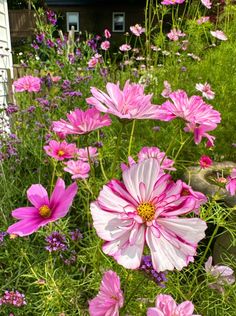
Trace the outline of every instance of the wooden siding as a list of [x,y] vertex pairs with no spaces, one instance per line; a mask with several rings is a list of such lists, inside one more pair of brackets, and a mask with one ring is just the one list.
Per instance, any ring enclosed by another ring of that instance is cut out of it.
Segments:
[[33,35],[36,24],[35,23],[34,11],[28,10],[9,10],[9,20],[10,24],[11,36],[13,41],[20,38],[26,38]]

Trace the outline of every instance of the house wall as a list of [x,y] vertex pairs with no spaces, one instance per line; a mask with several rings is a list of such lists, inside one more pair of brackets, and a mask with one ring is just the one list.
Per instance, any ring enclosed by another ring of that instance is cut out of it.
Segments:
[[12,65],[11,45],[9,25],[8,14],[7,0],[0,0],[0,129],[9,132],[9,126],[8,117],[6,116],[5,109],[7,105],[7,101],[8,95],[11,89]]
[[26,10],[9,10],[9,19],[11,34],[12,41],[18,40],[20,38],[26,38],[32,36],[34,32],[35,26],[36,28],[36,23],[33,10],[28,10],[24,9]]
[[[105,28],[106,28],[112,31],[112,12],[125,12],[125,32],[129,31],[129,27],[137,23],[144,24],[144,5],[134,5],[118,4],[120,3],[108,5],[101,4],[98,6],[93,5],[79,6],[64,6],[60,7],[54,6],[50,6],[50,9],[56,12],[62,16],[63,20],[62,27],[64,32],[66,29],[66,12],[79,12],[80,20],[80,31],[87,31],[94,34],[102,34]],[[113,39],[122,40],[124,32],[112,32]]]

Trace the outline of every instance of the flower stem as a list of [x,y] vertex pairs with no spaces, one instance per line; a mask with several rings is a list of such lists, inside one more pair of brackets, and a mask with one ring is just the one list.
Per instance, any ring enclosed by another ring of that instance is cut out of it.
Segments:
[[131,153],[131,151],[132,143],[134,131],[135,129],[135,120],[133,120],[132,125],[132,127],[129,141],[128,154],[129,157]]
[[194,275],[192,283],[190,285],[190,292],[194,284],[196,279],[197,279],[198,272],[202,265],[208,252],[212,242],[214,238],[217,233],[219,228],[219,223],[215,228],[213,233],[206,248],[204,253],[195,271],[195,275]]
[[114,176],[116,165],[119,158],[120,149],[120,145],[122,137],[123,125],[123,123],[121,123],[120,131],[119,131],[117,139],[116,148],[114,159],[112,164],[111,173],[111,179]]

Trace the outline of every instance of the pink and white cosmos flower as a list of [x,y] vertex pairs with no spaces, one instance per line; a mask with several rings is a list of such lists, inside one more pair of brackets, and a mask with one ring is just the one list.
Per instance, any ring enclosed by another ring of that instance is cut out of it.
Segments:
[[101,49],[107,51],[110,47],[110,42],[108,41],[103,41],[101,44]]
[[144,29],[141,25],[137,24],[133,26],[130,26],[130,30],[134,35],[138,37],[143,33],[145,32],[145,27]]
[[128,44],[124,44],[119,47],[120,51],[125,52],[129,51],[130,49],[131,51],[131,46]]
[[60,142],[53,140],[52,139],[49,143],[49,145],[45,146],[44,147],[45,152],[50,156],[59,161],[61,161],[65,159],[73,158],[78,153],[78,149],[76,148],[76,144],[68,144],[66,141]]
[[215,91],[214,93],[211,89],[210,83],[209,85],[206,81],[205,84],[201,84],[201,83],[196,84],[195,89],[201,92],[202,92],[202,96],[209,100],[210,100],[214,99],[215,95]]
[[210,17],[208,16],[204,16],[202,17],[197,20],[197,24],[200,25],[209,21],[210,19]]
[[147,315],[148,316],[201,316],[199,315],[195,315],[193,314],[194,310],[194,306],[191,301],[185,301],[178,305],[177,304],[173,298],[169,295],[163,294],[159,294],[156,298],[156,306],[152,308],[148,308]]
[[161,150],[157,147],[143,147],[138,154],[138,162],[141,162],[149,158],[152,158],[157,159],[160,165],[160,168],[164,170],[173,170],[171,171],[177,170],[173,167],[174,161],[166,157],[166,156],[165,152],[161,152]]
[[111,34],[109,30],[107,29],[104,30],[104,35],[106,39],[110,38],[111,36]]
[[25,76],[18,79],[19,80],[14,81],[13,85],[15,89],[16,92],[22,92],[26,91],[31,92],[39,92],[41,88],[41,79],[37,77],[35,77],[28,75],[30,76]]
[[186,34],[181,32],[182,31],[175,29],[177,28],[175,28],[171,30],[167,35],[168,38],[173,41],[177,41],[180,37],[182,37],[186,36]]
[[196,144],[200,143],[203,137],[206,137],[213,145],[214,141],[214,137],[206,133],[215,129],[217,125],[221,121],[221,117],[219,112],[213,109],[211,105],[205,103],[200,96],[193,96],[189,98],[184,90],[178,90],[168,95],[172,102],[168,101],[164,102],[159,109],[159,113],[157,114],[156,118],[163,121],[169,121],[179,117],[185,120],[186,124],[185,131],[194,133],[194,140]]
[[73,175],[70,177],[73,179],[85,179],[89,177],[90,167],[90,166],[88,163],[81,160],[70,160],[64,164],[67,166],[64,169],[64,171],[66,171]]
[[[96,159],[98,155],[97,148],[95,147],[90,146],[87,148],[80,148],[78,151],[78,158],[83,161],[88,162],[90,157],[90,159],[93,163]],[[89,153],[89,158],[88,156]]]
[[224,285],[231,285],[235,283],[235,277],[233,269],[227,266],[221,265],[212,265],[212,257],[210,256],[205,264],[205,271],[211,275],[214,279],[214,281],[209,284],[209,288],[215,289],[222,293],[224,292]]
[[57,133],[61,133],[64,136],[71,134],[87,134],[97,129],[102,127],[111,125],[111,120],[108,115],[106,115],[102,116],[100,112],[97,109],[93,108],[84,111],[80,109],[76,109],[68,114],[67,115],[68,122],[62,119],[59,121],[53,121],[52,126],[53,131]]
[[161,4],[166,5],[170,5],[181,4],[185,2],[185,0],[163,0],[161,3]]
[[228,39],[226,35],[225,35],[223,31],[217,30],[215,31],[210,31],[211,35],[216,38],[220,40],[225,41]]
[[211,9],[212,5],[211,1],[209,0],[201,0],[201,2],[207,9]]
[[157,272],[176,269],[180,270],[194,260],[195,255],[198,242],[205,236],[204,232],[207,226],[205,222],[198,218],[184,218],[182,215],[191,213],[196,207],[195,199],[191,196],[181,195],[183,189],[183,185],[181,180],[174,182],[169,174],[164,174],[160,167],[157,159],[150,158],[132,166],[123,173],[123,182],[116,180],[111,180],[108,184],[104,186],[95,202],[91,203],[91,211],[95,228],[99,237],[106,241],[103,247],[103,252],[113,257],[119,264],[129,269],[137,269],[140,265],[145,243],[150,248],[153,266]]
[[129,83],[127,80],[122,91],[120,88],[119,81],[117,84],[111,83],[107,83],[106,87],[108,94],[94,87],[91,87],[91,92],[94,97],[87,98],[86,101],[89,104],[95,106],[97,110],[107,113],[112,114],[122,119],[155,119],[159,108],[158,106],[151,104],[152,94],[146,95],[144,93],[144,86],[140,84],[133,83]]

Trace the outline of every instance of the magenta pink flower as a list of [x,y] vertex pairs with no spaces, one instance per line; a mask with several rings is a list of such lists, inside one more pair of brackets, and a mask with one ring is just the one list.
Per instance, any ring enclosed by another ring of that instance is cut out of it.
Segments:
[[201,2],[207,9],[211,9],[212,5],[211,1],[209,0],[201,0]]
[[175,184],[169,174],[164,174],[159,165],[157,159],[150,158],[132,166],[123,173],[123,183],[118,180],[112,180],[106,185],[103,188],[95,202],[91,203],[91,211],[95,228],[99,237],[106,241],[103,247],[103,252],[113,257],[117,262],[126,268],[133,269],[137,269],[140,265],[142,255],[145,242],[150,249],[153,266],[159,272],[176,268],[180,270],[194,260],[194,256],[196,253],[197,244],[205,235],[206,223],[198,218],[185,218],[179,215],[191,213],[196,207],[196,203],[194,197],[181,195],[183,188],[182,181],[178,180]]
[[101,44],[101,49],[106,51],[107,50],[110,48],[110,42],[108,41],[103,41]]
[[72,179],[85,179],[89,177],[90,167],[91,166],[87,163],[81,160],[70,160],[64,164],[67,166],[64,169],[64,171],[66,171],[72,174]]
[[191,196],[195,201],[195,206],[194,213],[198,215],[199,213],[199,209],[201,205],[206,203],[208,199],[207,198],[203,193],[196,191],[195,191],[191,188],[192,187],[186,184],[187,183],[182,182],[183,188],[182,186],[181,196]]
[[213,161],[212,160],[209,156],[204,155],[202,156],[201,157],[199,163],[200,163],[200,167],[204,169],[207,168],[208,168],[212,165]]
[[16,92],[21,92],[25,91],[32,92],[39,92],[41,88],[41,79],[37,77],[29,76],[25,76],[18,79],[19,80],[14,81],[13,85],[15,89]]
[[184,3],[185,0],[163,0],[161,3],[161,4],[166,5],[171,5],[180,4]]
[[214,281],[210,283],[209,282],[209,287],[213,289],[215,289],[222,293],[224,292],[224,286],[227,285],[231,285],[236,282],[235,281],[235,277],[234,272],[230,267],[222,265],[217,265],[213,266],[212,263],[212,257],[210,256],[205,264],[205,271],[211,275],[214,279]]
[[201,83],[196,84],[195,89],[201,92],[202,92],[202,96],[209,100],[214,99],[215,95],[215,94],[211,89],[211,85],[206,82],[205,84],[201,84]]
[[130,26],[130,30],[134,35],[138,37],[143,33],[145,32],[145,27],[144,29],[141,25],[137,24],[133,26]]
[[104,35],[106,39],[110,38],[111,36],[111,34],[109,30],[107,29],[104,30]]
[[168,38],[173,41],[176,41],[180,38],[178,37],[182,37],[186,36],[186,34],[181,32],[180,30],[176,30],[175,28],[171,30],[167,35]]
[[106,87],[108,94],[106,94],[102,91],[94,87],[91,88],[92,97],[86,99],[87,103],[96,107],[99,111],[112,114],[119,117],[121,119],[155,119],[157,111],[159,107],[152,104],[151,103],[152,94],[146,95],[144,93],[144,87],[140,84],[130,83],[127,80],[124,86],[123,91],[120,89],[119,82],[116,84],[111,83],[107,83]]
[[68,122],[62,119],[59,121],[54,121],[52,125],[53,129],[54,132],[63,134],[65,137],[65,135],[74,134],[86,134],[91,132],[97,129],[102,127],[111,125],[111,120],[108,115],[106,115],[102,116],[100,112],[97,109],[93,108],[84,111],[80,109],[76,109],[68,114],[67,115]]
[[201,25],[202,24],[207,22],[211,19],[210,18],[209,16],[206,16],[202,17],[197,20],[197,24]]
[[226,41],[228,39],[226,35],[225,35],[223,31],[217,30],[215,31],[210,31],[211,35],[216,38],[220,40]]
[[[89,158],[90,156],[90,160],[93,162],[95,161],[98,155],[97,149],[98,148],[89,146],[89,148],[80,148],[78,151],[78,156],[79,160],[81,160],[87,162],[89,161]],[[88,153],[89,153],[89,157],[88,157]]]
[[27,207],[21,207],[16,209],[12,212],[12,216],[20,220],[20,221],[10,226],[7,231],[9,234],[13,234],[21,236],[26,236],[31,234],[35,232],[40,228],[51,222],[53,222],[63,217],[67,214],[75,196],[77,192],[77,184],[75,183],[71,184],[66,190],[65,188],[65,184],[63,180],[59,178],[56,183],[55,187],[50,198],[48,196],[46,189],[40,184],[35,184],[30,187],[27,192],[27,196],[29,201],[31,202],[33,206]]
[[89,312],[90,316],[119,316],[119,308],[123,307],[124,301],[123,293],[120,287],[120,279],[118,275],[113,271],[109,270],[109,271],[105,272],[100,286],[100,290],[97,296],[89,302]]
[[169,82],[165,80],[164,83],[164,89],[161,94],[164,98],[168,98],[170,94],[172,91],[171,86]]
[[61,143],[54,140],[51,140],[48,146],[44,146],[44,149],[48,155],[56,159],[57,160],[61,161],[65,159],[73,158],[78,153],[78,149],[76,148],[76,144],[69,144],[65,141],[61,142]]
[[186,121],[186,126],[184,130],[187,132],[194,132],[194,140],[196,144],[200,143],[203,137],[205,137],[211,141],[211,143],[214,143],[214,137],[206,133],[215,129],[217,125],[221,121],[221,117],[219,112],[213,109],[211,105],[205,103],[200,96],[193,96],[189,98],[184,90],[177,90],[169,95],[169,97],[173,102],[167,101],[158,109],[159,113],[157,114],[156,118],[164,121],[169,121],[175,118],[180,117]]
[[201,316],[199,315],[193,314],[194,310],[194,306],[191,301],[185,301],[182,303],[178,305],[177,304],[173,298],[169,295],[163,294],[159,294],[156,298],[156,306],[152,308],[148,308],[147,315],[148,316]]
[[120,51],[125,52],[131,50],[131,46],[128,44],[124,44],[119,47]]
[[227,177],[227,180],[226,189],[232,196],[235,195],[236,189],[236,168],[234,168],[231,173],[229,177]]
[[61,77],[59,76],[51,76],[52,82],[56,83],[61,80]]

